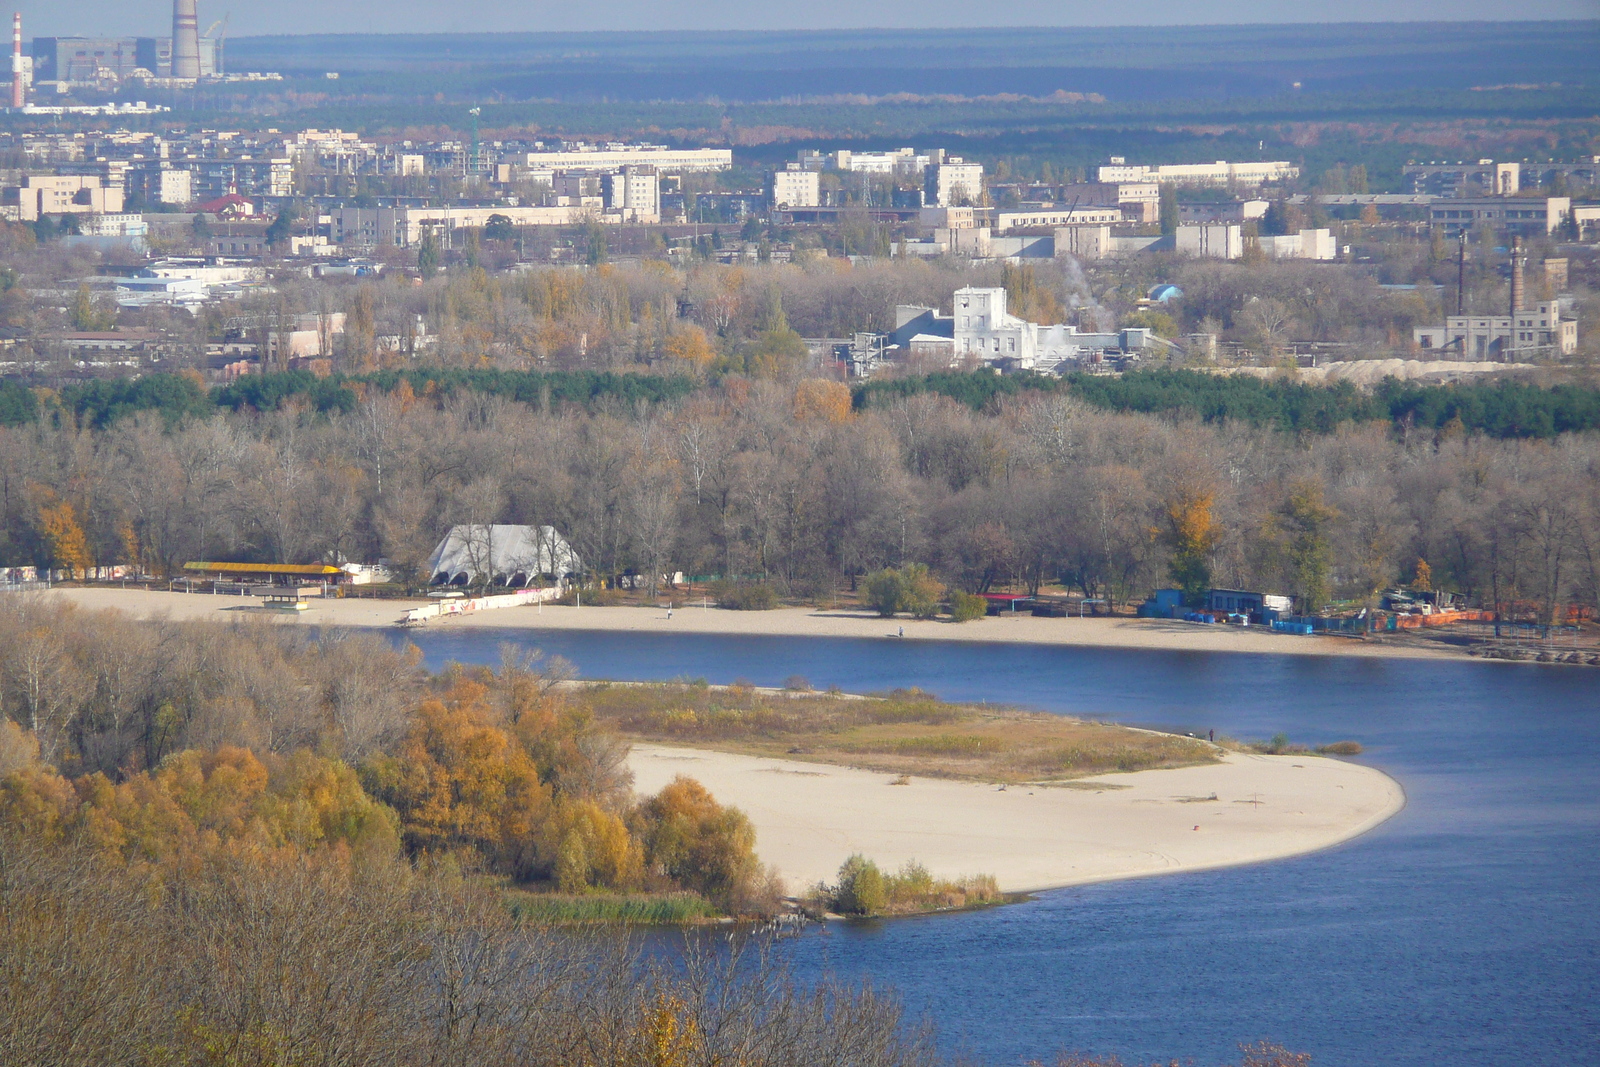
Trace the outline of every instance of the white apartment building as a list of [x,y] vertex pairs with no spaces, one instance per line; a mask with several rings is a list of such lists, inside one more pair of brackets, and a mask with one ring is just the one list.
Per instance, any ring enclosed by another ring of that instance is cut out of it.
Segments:
[[965,162],[961,157],[947,157],[944,161],[928,167],[925,173],[925,195],[927,202],[933,206],[946,207],[981,204],[984,193],[982,164]]
[[626,166],[651,166],[659,173],[707,172],[725,171],[732,168],[732,151],[728,149],[676,149],[659,145],[639,145],[608,144],[604,145],[584,145],[562,151],[543,151],[526,153],[520,163],[524,166],[554,170],[615,172]]
[[1452,352],[1464,359],[1478,360],[1508,359],[1517,354],[1532,356],[1544,352],[1572,355],[1576,350],[1578,338],[1577,320],[1562,317],[1560,303],[1556,301],[1539,302],[1531,309],[1520,310],[1513,316],[1448,316],[1443,327],[1419,327],[1414,330],[1414,342],[1423,350]]
[[770,205],[775,208],[804,208],[820,206],[820,174],[815,171],[802,169],[799,164],[790,164],[783,170],[773,172]]
[[180,169],[162,169],[148,176],[146,181],[147,197],[161,204],[181,205],[190,203],[193,199],[193,176],[189,171]]
[[1097,168],[1098,182],[1150,182],[1180,184],[1226,184],[1255,185],[1298,178],[1301,169],[1286,161],[1239,163],[1218,161],[1208,164],[1156,165],[1132,165],[1116,162]]
[[654,224],[660,222],[660,184],[658,175],[653,167],[626,167],[620,172],[606,176],[606,206],[613,211],[621,213],[624,222]]

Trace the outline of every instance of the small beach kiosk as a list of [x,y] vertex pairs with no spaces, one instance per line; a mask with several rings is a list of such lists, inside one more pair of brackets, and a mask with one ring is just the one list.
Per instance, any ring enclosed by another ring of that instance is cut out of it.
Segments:
[[191,582],[197,579],[210,579],[216,592],[226,583],[238,583],[238,592],[262,598],[263,609],[299,611],[306,610],[305,598],[312,596],[321,596],[327,588],[347,576],[341,568],[323,564],[242,563],[217,562],[186,562],[183,568]]

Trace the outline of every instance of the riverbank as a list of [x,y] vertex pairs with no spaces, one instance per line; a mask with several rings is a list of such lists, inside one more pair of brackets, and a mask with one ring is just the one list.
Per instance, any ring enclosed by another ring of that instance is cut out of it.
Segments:
[[1003,892],[1027,892],[1105,881],[1250,864],[1318,851],[1360,835],[1397,813],[1406,801],[1399,783],[1375,769],[1330,758],[1229,753],[1218,764],[1100,776],[1061,787],[997,786],[912,776],[902,785],[892,776],[865,770],[636,742],[629,760],[639,792],[654,792],[680,774],[697,779],[719,799],[746,812],[756,829],[758,855],[778,868],[793,893],[819,881],[835,881],[840,864],[853,853],[865,854],[887,870],[916,859],[938,877],[992,873]]
[[[1040,618],[1029,615],[1000,615],[960,624],[947,620],[884,619],[857,611],[824,611],[808,608],[781,608],[768,611],[733,611],[690,605],[677,607],[669,620],[665,611],[654,607],[569,607],[542,604],[444,618],[419,625],[426,627],[555,630],[815,637],[893,638],[926,641],[992,642],[1083,647],[1395,658],[1465,659],[1461,652],[1332,636],[1297,636],[1262,629],[1130,618]],[[118,609],[138,617],[225,618],[269,613],[252,610],[255,598],[105,588],[55,590],[52,594],[89,609]],[[396,626],[406,611],[428,600],[313,599],[307,611],[277,616],[290,622],[371,628]]]

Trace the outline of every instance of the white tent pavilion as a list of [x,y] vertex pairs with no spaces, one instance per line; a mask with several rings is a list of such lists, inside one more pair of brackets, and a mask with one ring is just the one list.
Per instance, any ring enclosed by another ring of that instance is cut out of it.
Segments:
[[579,571],[580,561],[567,541],[552,526],[478,525],[453,526],[429,558],[428,569],[432,583],[463,585],[484,582],[519,587],[537,582],[540,576],[549,575],[559,579]]

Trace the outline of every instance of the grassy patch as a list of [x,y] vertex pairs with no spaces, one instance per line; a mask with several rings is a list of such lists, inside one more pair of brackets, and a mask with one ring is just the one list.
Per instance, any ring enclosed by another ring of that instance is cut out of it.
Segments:
[[517,920],[542,925],[609,924],[661,925],[683,925],[715,919],[720,915],[711,904],[699,896],[687,893],[614,895],[602,894],[573,895],[510,890],[505,893],[508,906]]
[[1217,749],[1193,739],[1052,715],[944,702],[917,690],[897,691],[869,699],[817,692],[762,693],[745,686],[719,689],[693,684],[611,685],[599,684],[577,689],[571,696],[629,738],[862,767],[892,774],[1013,782],[1070,779],[1106,773],[1216,762]]

